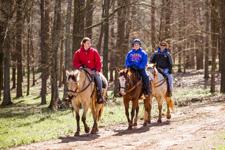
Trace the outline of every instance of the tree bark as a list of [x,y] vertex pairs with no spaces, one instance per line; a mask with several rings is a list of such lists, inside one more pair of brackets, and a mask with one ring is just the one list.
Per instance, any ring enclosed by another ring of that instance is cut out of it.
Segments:
[[[94,0],[87,0],[86,5],[87,5],[86,18],[86,27],[87,27],[91,26],[93,21],[92,20],[94,8],[93,6]],[[86,37],[90,37],[88,38],[92,39],[92,28],[88,28],[90,29],[87,29],[85,33]]]
[[[217,36],[215,34],[211,34],[211,40],[212,44],[211,42],[212,47],[211,48],[212,60],[211,77],[211,88],[210,92],[213,93],[215,92],[215,80],[216,64],[217,48]],[[216,33],[218,30],[216,18],[217,18],[217,14],[216,10],[218,5],[217,4],[217,0],[211,0],[211,31],[212,33]]]
[[17,59],[17,90],[16,97],[18,98],[23,96],[22,93],[22,81],[23,76],[22,69],[23,69],[22,64],[22,32],[23,28],[22,25],[23,27],[22,16],[22,0],[18,0],[16,1],[17,5],[17,15],[16,19],[17,23],[16,28],[17,28],[16,33],[16,43]]
[[[85,2],[82,0],[74,0],[74,14],[73,31],[73,39],[72,50],[73,54],[80,48],[80,43],[84,36],[84,30],[83,32],[84,26],[84,12],[85,10],[83,9],[85,5]],[[74,55],[72,55],[72,60],[74,56]]]
[[30,32],[31,28],[30,21],[30,15],[28,15],[27,18],[27,22],[28,26],[27,24],[28,29],[27,42],[27,95],[31,94],[30,93]]
[[221,17],[221,23],[222,37],[220,37],[224,40],[221,40],[221,48],[222,46],[221,51],[221,68],[220,66],[221,70],[221,87],[220,91],[221,93],[225,93],[225,47],[224,49],[225,45],[225,39],[224,41],[225,37],[225,10],[224,8],[225,4],[225,0],[222,0],[221,3],[220,7]]
[[[205,62],[204,66],[205,64],[204,71],[204,77],[207,81],[209,78],[209,73],[208,69],[209,65],[209,56],[208,58],[209,54],[209,48],[210,50],[209,45],[209,38],[208,34],[206,34],[205,43],[205,56],[204,54],[205,58],[205,60],[204,64]],[[206,32],[209,31],[209,26],[210,22],[209,13],[207,9],[205,13],[206,21],[206,27],[205,25],[206,29],[205,30]],[[206,0],[205,2],[207,7],[209,4],[209,0]]]
[[151,9],[151,40],[152,44],[151,42],[152,46],[152,52],[154,52],[154,49],[157,47],[156,36],[155,21],[155,0],[151,0],[151,4],[153,7]]
[[[103,73],[107,80],[108,80],[108,48],[109,32],[109,22],[107,18],[104,23],[104,42],[103,57]],[[104,0],[104,17],[107,17],[109,13],[109,2],[110,4],[109,0]]]
[[[70,43],[70,37],[69,39],[70,31],[70,26],[71,16],[72,0],[68,0],[67,11],[66,26],[66,35],[65,50],[65,70],[70,70],[71,68],[70,61],[71,63],[71,58]],[[66,88],[67,86],[66,79],[66,75],[64,72],[64,95],[65,95],[67,88]]]
[[61,0],[56,0],[55,2],[54,17],[53,32],[53,36],[52,43],[53,41],[52,58],[52,62],[51,79],[51,101],[49,107],[54,110],[57,110],[58,108],[58,101],[60,100],[58,96],[57,77],[58,79],[57,74],[57,56],[60,39],[60,31],[61,15],[60,17],[61,9]]
[[40,44],[41,48],[40,47],[41,51],[41,78],[42,82],[41,93],[41,105],[46,104],[46,84],[47,80],[46,75],[47,71],[46,73],[46,62],[45,55],[46,57],[45,42],[45,20],[44,11],[45,5],[44,0],[41,0],[40,8],[41,12],[41,46]]

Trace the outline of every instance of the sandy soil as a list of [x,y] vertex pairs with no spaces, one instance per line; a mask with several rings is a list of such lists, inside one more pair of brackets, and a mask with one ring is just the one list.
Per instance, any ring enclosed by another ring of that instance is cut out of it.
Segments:
[[96,135],[88,134],[83,134],[79,137],[75,137],[72,135],[68,137],[63,137],[59,139],[55,140],[47,141],[39,143],[35,143],[28,145],[18,147],[13,149],[63,149],[74,150],[78,149],[80,150],[115,149],[122,150],[139,149],[150,150],[148,149],[167,150],[196,149],[212,149],[216,148],[220,144],[225,144],[225,140],[219,139],[216,135],[225,134],[225,99],[217,101],[209,101],[196,104],[191,106],[180,108],[173,114],[171,119],[168,121],[164,115],[163,119],[163,123],[157,123],[157,118],[152,118],[152,123],[145,127],[142,126],[143,120],[140,120],[137,127],[132,130],[127,130],[127,123],[120,124],[115,126],[109,126],[104,128],[100,128],[100,132]]

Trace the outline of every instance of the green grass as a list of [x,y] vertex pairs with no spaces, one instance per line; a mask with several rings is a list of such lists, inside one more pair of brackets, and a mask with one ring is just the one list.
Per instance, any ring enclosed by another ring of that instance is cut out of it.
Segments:
[[225,150],[225,131],[223,132],[222,133],[222,134],[215,137],[218,138],[222,141],[223,142],[220,142],[224,144],[220,144],[214,149],[219,150]]

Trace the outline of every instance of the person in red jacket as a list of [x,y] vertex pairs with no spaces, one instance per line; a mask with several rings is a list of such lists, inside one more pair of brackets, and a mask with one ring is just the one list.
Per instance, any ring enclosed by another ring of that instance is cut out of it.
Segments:
[[79,50],[76,51],[74,56],[73,63],[74,67],[78,69],[80,69],[84,67],[86,67],[90,69],[95,72],[95,77],[94,77],[97,84],[97,86],[99,90],[100,95],[98,97],[97,102],[99,103],[103,103],[102,92],[102,80],[100,77],[99,73],[101,70],[102,65],[100,56],[97,50],[93,49],[91,46],[91,42],[90,38],[86,37],[81,41],[81,46]]

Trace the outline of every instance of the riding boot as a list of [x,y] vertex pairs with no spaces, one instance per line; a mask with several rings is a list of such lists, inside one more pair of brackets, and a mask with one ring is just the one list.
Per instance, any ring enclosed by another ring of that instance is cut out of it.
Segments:
[[103,95],[102,94],[98,94],[97,101],[98,104],[104,103],[106,101],[103,99]]
[[151,93],[148,89],[145,94],[144,93],[145,97],[149,97],[151,94]]
[[169,90],[167,93],[167,97],[172,97],[172,90]]

